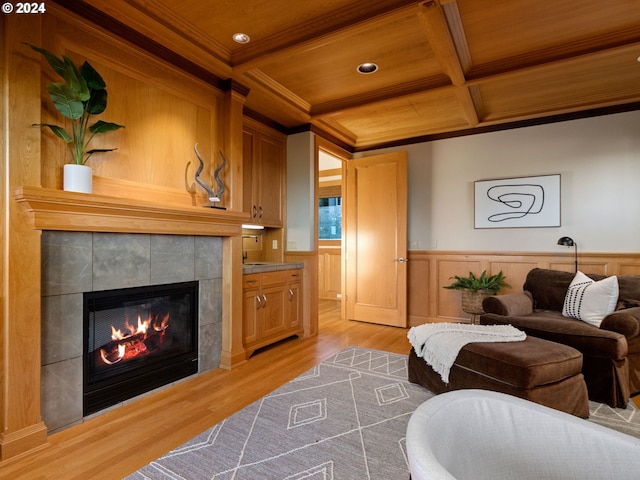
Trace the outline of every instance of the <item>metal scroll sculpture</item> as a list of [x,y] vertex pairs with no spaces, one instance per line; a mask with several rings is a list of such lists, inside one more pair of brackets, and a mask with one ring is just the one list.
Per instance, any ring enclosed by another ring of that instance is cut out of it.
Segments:
[[221,150],[219,152],[222,162],[215,170],[214,175],[214,179],[217,185],[217,191],[215,191],[205,182],[199,177],[204,167],[204,162],[197,148],[198,144],[196,143],[194,147],[195,153],[200,163],[200,164],[195,174],[195,179],[198,184],[205,189],[208,195],[208,200],[213,204],[205,206],[211,208],[217,208],[224,209],[224,207],[220,207],[214,204],[220,202],[221,197],[225,190],[223,181],[219,177],[220,172],[227,162],[226,158]]

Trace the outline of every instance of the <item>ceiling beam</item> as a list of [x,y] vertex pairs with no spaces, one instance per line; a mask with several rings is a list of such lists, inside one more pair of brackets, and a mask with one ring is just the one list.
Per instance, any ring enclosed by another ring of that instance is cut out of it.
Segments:
[[465,76],[442,8],[436,0],[428,0],[421,3],[418,13],[419,17],[424,28],[426,38],[438,62],[443,70],[449,77],[454,85],[464,85],[465,81]]
[[[471,63],[457,6],[454,1],[448,4],[446,12],[449,16],[449,22],[441,3],[437,0],[429,0],[421,2],[418,14],[424,28],[426,38],[433,51],[438,63],[456,88],[456,96],[466,120],[470,126],[476,126],[479,122],[477,110],[471,94],[466,86],[465,69],[459,55],[460,50],[463,54],[465,67],[469,68]],[[449,24],[455,25],[456,38],[453,37]]]
[[249,79],[253,84],[261,87],[265,91],[271,93],[276,97],[308,115],[311,109],[311,105],[306,101],[289,90],[276,81],[271,77],[257,69],[246,73],[243,78]]

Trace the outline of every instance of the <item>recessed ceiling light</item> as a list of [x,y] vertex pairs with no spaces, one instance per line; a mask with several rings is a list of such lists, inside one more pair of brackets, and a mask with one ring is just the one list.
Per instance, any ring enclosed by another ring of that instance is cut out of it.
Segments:
[[360,65],[357,67],[357,71],[362,74],[370,74],[375,72],[378,70],[378,66],[374,63],[373,63],[367,62],[369,63],[364,63]]
[[249,35],[248,35],[244,33],[235,33],[232,37],[234,41],[238,43],[243,44],[249,43],[250,39]]

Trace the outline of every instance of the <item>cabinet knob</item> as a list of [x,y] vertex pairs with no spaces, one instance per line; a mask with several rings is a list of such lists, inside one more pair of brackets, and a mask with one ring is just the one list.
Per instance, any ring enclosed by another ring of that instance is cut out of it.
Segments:
[[408,258],[400,257],[400,258],[393,260],[400,263],[405,263],[409,261],[409,259]]
[[253,218],[255,219],[257,216],[257,211],[258,213],[256,205],[253,205],[253,209],[252,207],[253,213]]
[[261,307],[261,299],[259,295],[256,295],[257,305],[256,309],[260,309]]
[[292,301],[294,296],[294,293],[292,289],[290,287],[289,290],[289,301]]
[[262,297],[264,301],[263,308],[266,308],[267,303],[267,299],[266,295],[263,294]]

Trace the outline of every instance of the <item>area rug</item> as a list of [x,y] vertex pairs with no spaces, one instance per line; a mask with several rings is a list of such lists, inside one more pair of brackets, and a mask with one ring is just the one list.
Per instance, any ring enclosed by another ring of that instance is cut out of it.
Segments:
[[[129,476],[126,480],[166,479],[209,480],[244,480],[273,479],[290,480],[375,479],[384,480],[409,478],[405,446],[405,433],[409,417],[420,404],[433,396],[431,392],[407,381],[407,356],[377,350],[349,347],[172,451]],[[640,420],[632,401],[626,410],[616,409],[591,401],[591,421],[640,437]]]

